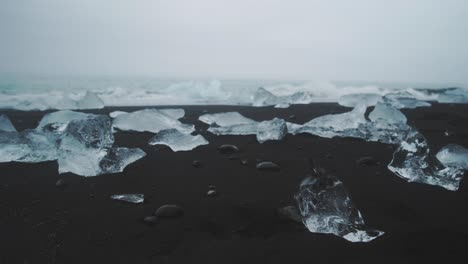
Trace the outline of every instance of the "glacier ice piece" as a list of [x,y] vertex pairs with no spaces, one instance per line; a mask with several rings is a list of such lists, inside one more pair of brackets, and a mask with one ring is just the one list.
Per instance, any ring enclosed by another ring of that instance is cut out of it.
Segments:
[[468,149],[467,149],[462,146],[455,144],[449,144],[445,146],[436,154],[436,157],[440,162],[446,166],[451,167],[459,168],[464,170],[468,170]]
[[431,106],[431,104],[427,102],[416,99],[412,94],[406,91],[399,91],[401,92],[390,93],[384,96],[383,99],[384,102],[398,109],[409,108],[409,109],[413,109],[419,107],[427,107]]
[[79,100],[77,101],[76,106],[77,104],[77,109],[99,109],[104,108],[104,103],[95,93],[88,91],[87,91],[85,95]]
[[287,108],[291,104],[307,104],[312,102],[314,98],[314,95],[308,91],[298,91],[288,95],[280,95],[278,96],[269,91],[262,87],[260,87],[255,92],[252,97],[252,105],[258,107],[266,106],[270,106],[274,105],[277,108]]
[[384,103],[377,103],[374,109],[369,115],[369,119],[372,121],[376,121],[381,118],[383,122],[392,123],[406,123],[407,119],[405,115],[400,111],[392,106],[389,105]]
[[58,137],[52,133],[30,129],[19,132],[10,132],[0,131],[0,162],[11,162],[11,161],[32,163],[48,161],[57,159],[57,151]]
[[276,118],[274,118],[274,119],[258,123],[256,134],[258,142],[261,143],[271,140],[281,140],[285,137],[288,132],[286,121],[282,119]]
[[88,177],[103,174],[122,172],[127,165],[147,155],[141,149],[116,148],[112,148],[114,141],[111,122],[110,118],[104,115],[89,116],[85,119],[72,120],[68,125],[62,135],[58,151],[58,155],[59,173],[70,172],[79,175]]
[[144,194],[117,194],[109,196],[111,199],[116,200],[132,203],[136,204],[143,203],[144,201]]
[[348,130],[355,130],[362,124],[367,122],[364,115],[367,109],[365,105],[360,105],[356,107],[351,111],[339,114],[331,114],[318,117],[302,125],[292,124],[294,123],[288,123],[288,131],[293,134],[304,133],[308,133],[323,137],[329,138],[342,135],[346,135]]
[[195,136],[188,134],[183,133],[176,129],[166,129],[168,130],[163,130],[157,133],[154,137],[149,140],[149,145],[155,145],[159,144],[169,146],[174,152],[181,151],[187,151],[192,150],[197,147],[203,145],[207,145],[209,142],[201,135],[195,135]]
[[210,132],[217,135],[256,135],[258,142],[262,143],[269,140],[280,140],[285,137],[288,131],[287,123],[283,119],[275,118],[271,120],[259,122],[249,119],[236,112],[226,112],[228,113],[208,114],[198,117],[201,121],[211,125],[208,130]]
[[101,160],[99,164],[101,170],[100,174],[107,174],[123,172],[124,169],[130,164],[146,156],[146,153],[142,150],[138,148],[113,147],[107,151],[107,154]]
[[330,175],[320,175],[318,174],[307,178],[301,182],[298,192],[294,196],[304,224],[311,232],[315,233],[332,234],[343,238],[351,242],[369,242],[384,234],[382,231],[371,229],[366,226],[363,218],[360,212],[352,202],[342,182],[335,177]]
[[239,113],[237,112],[224,112],[226,113],[206,114],[199,117],[199,120],[207,124],[211,125],[216,124],[219,126],[229,126],[243,124],[250,124],[255,123],[257,122],[253,120],[245,117]]
[[392,162],[388,165],[388,169],[400,177],[410,182],[415,182],[433,185],[440,186],[448,190],[455,191],[459,188],[459,184],[463,176],[464,172],[456,167],[446,167],[435,157],[430,152],[427,141],[424,136],[412,127],[404,139],[400,144],[399,148],[394,152]]
[[74,120],[80,120],[85,119],[89,117],[95,116],[96,115],[66,110],[61,110],[63,111],[58,111],[46,114],[41,120],[37,128],[38,129],[42,129],[46,128],[51,131],[58,132],[63,132],[66,128],[69,123]]
[[146,109],[128,113],[122,113],[117,116],[113,119],[113,126],[120,130],[127,131],[131,131],[144,132],[144,131],[156,133],[160,131],[173,128],[178,130],[184,133],[188,134],[194,131],[194,126],[192,125],[182,123],[177,119],[181,117],[182,111],[174,109],[175,110],[170,110],[166,109],[162,110],[154,109]]
[[338,104],[348,107],[353,107],[353,108],[360,105],[364,105],[367,107],[376,105],[376,104],[382,100],[382,96],[378,94],[366,93],[358,93],[356,94],[349,94],[341,96],[338,100]]
[[0,117],[0,131],[12,132],[16,132],[17,131],[16,129],[8,117],[8,116],[1,114]]

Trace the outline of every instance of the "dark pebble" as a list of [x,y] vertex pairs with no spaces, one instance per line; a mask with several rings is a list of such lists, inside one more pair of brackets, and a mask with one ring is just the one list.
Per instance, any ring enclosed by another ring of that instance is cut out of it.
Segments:
[[57,188],[58,187],[60,188],[65,186],[66,184],[66,182],[64,178],[59,179],[55,184]]
[[216,196],[217,194],[216,190],[210,190],[207,192],[207,196],[212,197]]
[[247,165],[248,164],[248,160],[247,159],[243,159],[240,161],[242,165]]
[[154,214],[155,216],[162,217],[178,217],[183,215],[183,210],[180,206],[176,205],[164,205],[159,208],[158,208]]
[[147,223],[148,224],[155,224],[159,222],[159,218],[156,216],[147,216],[143,218],[143,222]]
[[201,166],[201,162],[197,160],[195,160],[192,162],[192,166],[196,168],[199,168]]
[[256,168],[259,170],[265,170],[276,171],[280,170],[280,166],[272,162],[268,161],[266,162],[262,162],[256,165]]
[[357,164],[365,166],[374,166],[379,165],[379,161],[378,161],[372,157],[361,157],[357,161],[356,160]]
[[232,154],[238,152],[239,152],[239,148],[237,146],[229,144],[223,144],[225,145],[221,145],[218,149],[220,153],[225,154]]

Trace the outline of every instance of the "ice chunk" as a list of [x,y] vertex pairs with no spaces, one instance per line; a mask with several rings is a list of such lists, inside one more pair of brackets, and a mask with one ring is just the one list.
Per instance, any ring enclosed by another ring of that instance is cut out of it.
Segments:
[[176,129],[184,133],[188,134],[194,131],[194,125],[183,124],[174,117],[180,117],[182,112],[179,110],[168,111],[170,110],[145,109],[129,113],[122,113],[115,117],[113,121],[113,125],[114,127],[124,131],[133,131],[144,132],[144,131],[156,133],[163,130],[170,129]]
[[362,105],[355,107],[352,111],[340,114],[333,114],[321,116],[314,119],[302,125],[292,124],[294,123],[288,123],[288,131],[293,134],[304,133],[309,133],[323,137],[329,138],[342,135],[346,135],[346,131],[353,129],[355,130],[362,124],[367,122],[364,115],[366,111],[366,105]]
[[14,126],[11,122],[9,118],[5,115],[1,114],[0,117],[0,131],[15,132],[16,132],[16,130]]
[[287,95],[282,95],[278,96],[269,91],[262,87],[259,87],[256,91],[252,97],[252,105],[257,107],[266,106],[270,106],[274,105],[277,108],[287,108],[291,104],[305,104],[309,103],[313,101],[314,95],[307,91],[298,91],[294,93]]
[[368,107],[370,106],[374,106],[375,105],[382,100],[382,96],[378,94],[369,94],[363,93],[361,94],[350,94],[341,96],[338,101],[338,104],[348,107],[355,107],[360,105],[364,105]]
[[427,107],[431,106],[431,104],[427,102],[416,99],[411,93],[404,91],[403,92],[391,93],[384,96],[383,101],[388,104],[398,109],[408,108],[411,109],[419,107]]
[[245,117],[239,113],[237,112],[224,112],[226,113],[206,114],[199,117],[199,120],[207,124],[211,125],[216,124],[219,126],[229,126],[243,124],[250,124],[255,123],[257,122],[253,120]]
[[185,116],[185,110],[183,109],[160,109],[159,111],[175,119],[179,119]]
[[173,151],[188,151],[202,145],[206,145],[209,143],[203,136],[199,135],[191,136],[193,135],[183,133],[176,129],[169,129],[158,132],[154,137],[150,139],[149,144],[154,145],[160,144],[169,146]]
[[87,91],[83,98],[77,101],[76,106],[77,104],[77,109],[99,109],[104,108],[104,103],[95,93],[88,91]]
[[304,225],[308,228],[310,232],[316,233],[331,234],[342,237],[347,240],[353,242],[369,242],[385,233],[377,230],[370,229],[366,226],[361,214],[352,202],[345,189],[342,182],[330,175],[314,175],[316,176],[306,178],[300,185],[299,190],[295,195],[295,199],[300,212]]
[[226,113],[210,114],[204,115],[199,118],[201,121],[213,125],[207,130],[210,132],[217,135],[256,135],[258,142],[262,143],[269,140],[281,140],[287,133],[287,124],[283,119],[275,118],[271,120],[259,122],[246,118],[243,116],[236,112],[228,112]]
[[138,148],[132,148],[132,149],[121,147],[115,147],[108,150],[107,155],[103,157],[99,164],[101,170],[101,174],[117,173],[121,172],[130,164],[146,156],[146,153],[142,150]]
[[59,157],[58,161],[59,167],[59,173],[71,172],[83,176],[95,176],[101,174],[102,170],[100,166],[100,162],[107,154],[108,150],[113,145],[114,139],[111,129],[111,122],[109,117],[103,115],[99,115],[81,120],[74,120],[69,123],[62,136],[59,152]]
[[435,89],[430,89],[418,88],[409,90],[409,92],[413,94],[416,98],[423,100],[432,100],[437,101],[440,103],[468,103],[468,89],[464,88],[456,87],[449,87],[451,88]]
[[438,152],[436,156],[439,161],[446,166],[459,168],[464,170],[468,170],[468,149],[467,149],[462,146],[454,144],[449,144],[444,147]]
[[112,148],[114,140],[111,129],[111,122],[110,118],[104,115],[97,115],[95,116],[90,116],[86,119],[74,120],[69,123],[62,136],[58,154],[59,173],[71,172],[83,176],[94,176],[102,174],[122,172],[127,165],[147,155],[141,149]]
[[93,114],[89,114],[67,110],[63,110],[61,111],[53,112],[45,115],[41,120],[37,128],[38,129],[42,129],[46,128],[51,131],[59,132],[63,132],[66,128],[69,123],[74,120],[80,120],[88,118],[94,116]]
[[387,104],[383,103],[378,103],[375,107],[373,111],[369,114],[369,119],[372,121],[376,121],[381,118],[383,122],[392,123],[404,123],[408,122],[406,116],[397,109]]
[[393,155],[393,158],[391,162],[388,166],[389,170],[408,181],[440,186],[453,191],[457,190],[464,173],[462,170],[454,167],[446,167],[433,156],[430,153],[427,141],[423,135],[419,133],[416,129],[412,128]]
[[10,132],[0,131],[0,162],[9,162],[13,161],[33,163],[38,162],[49,161],[57,159],[57,147],[58,137],[52,133],[40,131],[32,129],[28,129],[21,132]]
[[111,195],[110,198],[114,200],[118,200],[136,204],[145,202],[144,201],[144,195],[142,194],[118,194],[114,195]]
[[269,140],[281,140],[285,137],[288,132],[287,127],[285,120],[277,118],[267,121],[263,121],[258,124],[256,133],[258,142],[262,143]]

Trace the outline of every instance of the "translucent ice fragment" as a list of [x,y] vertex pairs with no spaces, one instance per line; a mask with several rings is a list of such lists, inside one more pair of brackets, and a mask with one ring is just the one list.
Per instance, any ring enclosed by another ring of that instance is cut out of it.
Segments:
[[391,93],[384,96],[383,101],[388,104],[398,109],[408,108],[411,109],[419,107],[427,107],[431,106],[431,104],[427,102],[416,99],[411,93],[407,92],[403,92]]
[[287,134],[288,130],[287,124],[283,119],[275,118],[271,120],[259,122],[246,118],[243,116],[236,112],[229,112],[227,113],[222,113],[210,115],[204,115],[199,118],[203,122],[213,125],[207,130],[210,132],[217,135],[256,135],[258,142],[262,143],[269,140],[281,140]]
[[383,122],[390,123],[406,123],[407,119],[405,115],[397,109],[387,104],[383,103],[378,103],[375,107],[373,111],[369,114],[369,119],[372,121],[376,121],[381,118]]
[[55,134],[31,129],[30,129],[19,132],[10,132],[0,131],[0,162],[8,162],[12,161],[33,163],[53,160],[57,159],[57,146],[58,138]]
[[87,91],[83,98],[77,101],[77,108],[80,109],[99,109],[104,108],[104,103],[95,93],[88,91]]
[[144,201],[144,194],[118,194],[114,195],[111,195],[110,198],[114,200],[118,200],[136,204],[145,202]]
[[304,133],[308,133],[316,135],[323,137],[329,138],[342,135],[346,136],[348,130],[355,130],[362,124],[367,122],[364,115],[366,111],[366,106],[362,105],[355,107],[352,111],[340,114],[331,114],[318,117],[302,125],[300,125],[289,123],[288,126],[288,131],[293,134]]
[[239,113],[237,112],[224,112],[226,113],[206,114],[199,117],[199,120],[209,125],[216,124],[219,126],[229,126],[243,124],[250,124],[255,123],[257,122],[253,120],[245,117]]
[[176,129],[168,129],[158,132],[154,137],[150,139],[149,144],[152,145],[165,145],[169,147],[174,151],[188,151],[202,145],[206,145],[209,143],[203,136],[199,135],[195,135],[195,136],[188,134],[183,133]]
[[382,96],[378,94],[373,94],[363,93],[361,94],[350,94],[341,96],[338,100],[338,103],[343,106],[350,107],[355,107],[360,105],[364,105],[368,107],[376,105],[378,102],[382,100]]
[[16,130],[14,126],[11,122],[9,118],[5,115],[1,114],[0,117],[0,131],[15,132],[16,132]]
[[366,226],[361,214],[352,202],[345,189],[342,182],[330,175],[316,175],[318,176],[308,177],[301,183],[298,191],[295,195],[295,199],[301,215],[303,223],[308,228],[310,232],[336,235],[352,242],[369,242],[385,233],[377,230],[370,229]]
[[427,141],[423,135],[413,128],[412,128],[393,155],[393,158],[391,162],[388,166],[389,170],[408,181],[440,186],[453,191],[457,190],[460,182],[463,177],[464,172],[456,167],[445,167],[437,158],[430,154],[430,150]]
[[124,131],[135,131],[142,132],[144,131],[156,133],[162,130],[174,128],[184,133],[188,134],[194,131],[194,126],[192,125],[184,124],[177,120],[180,116],[182,112],[179,110],[171,110],[146,109],[128,113],[122,113],[115,117],[113,121],[113,125],[114,127]]
[[92,114],[88,114],[80,112],[76,112],[68,110],[63,110],[61,111],[53,112],[45,115],[41,120],[37,128],[38,129],[43,129],[45,128],[50,131],[63,132],[71,121],[85,119],[89,117],[96,116]]
[[467,149],[462,146],[454,144],[449,144],[444,147],[438,152],[436,156],[439,161],[446,166],[459,168],[464,170],[468,170],[468,149]]
[[103,157],[99,164],[101,170],[101,174],[117,173],[121,172],[130,164],[146,156],[146,153],[142,150],[138,148],[132,148],[132,149],[121,147],[115,147],[108,150],[107,155]]

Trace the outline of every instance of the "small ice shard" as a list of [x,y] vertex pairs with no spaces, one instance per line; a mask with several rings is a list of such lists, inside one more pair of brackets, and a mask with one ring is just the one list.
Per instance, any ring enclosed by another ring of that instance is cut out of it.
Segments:
[[2,114],[0,116],[0,131],[12,132],[16,132],[17,131],[16,129],[10,120],[6,115]]
[[301,215],[304,225],[308,228],[310,232],[316,233],[331,234],[342,237],[347,240],[353,242],[369,242],[385,233],[377,230],[370,229],[366,226],[361,214],[352,202],[345,189],[342,182],[330,175],[317,175],[315,176],[306,178],[300,185],[299,190],[295,195],[295,199]]
[[77,101],[77,108],[80,109],[99,109],[104,108],[104,103],[95,93],[88,91],[87,91],[85,95],[81,99]]
[[224,112],[226,113],[206,114],[199,117],[199,120],[207,124],[211,125],[216,124],[219,126],[225,127],[226,126],[230,126],[242,124],[250,124],[255,123],[257,122],[253,120],[245,117],[239,113],[237,112]]
[[256,135],[259,143],[262,143],[269,140],[281,140],[287,133],[287,123],[282,119],[277,118],[267,121],[258,122],[245,117],[236,112],[226,112],[228,113],[209,114],[201,116],[199,119],[203,122],[211,125],[208,131],[217,135]]
[[178,217],[183,215],[183,210],[180,206],[176,205],[164,205],[159,208],[158,208],[154,214],[155,216],[160,217]]
[[60,133],[64,131],[69,123],[74,120],[82,120],[94,116],[93,114],[89,114],[67,110],[61,110],[63,111],[58,111],[46,114],[41,120],[37,128],[35,129],[43,129],[47,127],[48,131],[58,132]]
[[196,168],[202,167],[201,166],[201,162],[199,160],[195,160],[192,162],[192,166]]
[[367,121],[364,115],[366,111],[367,107],[363,105],[359,105],[351,111],[340,114],[331,114],[318,117],[302,125],[292,124],[294,123],[288,123],[288,131],[293,134],[304,133],[308,133],[323,137],[330,138],[342,135],[346,135],[346,131],[352,129],[356,130],[361,124],[365,124]]
[[468,149],[467,149],[462,146],[455,144],[448,144],[439,151],[436,155],[437,159],[443,164],[446,166],[451,167],[460,168],[458,169],[468,170]]
[[427,141],[423,135],[419,133],[416,129],[412,128],[393,155],[392,162],[388,165],[388,169],[408,181],[440,186],[453,191],[457,190],[460,182],[463,177],[464,172],[458,168],[452,167],[445,167],[437,158],[430,154],[430,150]]
[[372,121],[376,121],[381,118],[384,122],[389,123],[406,123],[407,119],[405,115],[397,109],[387,104],[383,103],[378,103],[375,107],[373,111],[369,114],[369,119]]
[[262,162],[257,164],[256,167],[259,170],[274,171],[278,171],[280,170],[280,166],[273,162],[267,161],[266,162]]
[[149,145],[165,145],[171,148],[174,152],[181,151],[187,151],[192,150],[197,147],[203,145],[207,145],[209,142],[201,135],[196,135],[194,136],[189,134],[185,134],[176,129],[168,129],[158,132],[154,137],[149,140]]
[[222,144],[218,149],[219,152],[223,154],[230,154],[234,153],[239,152],[239,148],[237,146],[230,144]]
[[184,133],[188,134],[194,131],[194,125],[184,124],[182,123],[174,117],[180,117],[181,111],[175,111],[177,110],[170,111],[167,109],[162,110],[154,109],[145,109],[125,114],[122,113],[115,117],[113,121],[113,126],[120,130],[127,131],[131,131],[144,132],[144,131],[156,133],[163,130],[170,129],[176,129]]
[[9,162],[13,161],[20,162],[32,163],[56,160],[57,158],[57,151],[58,137],[52,133],[40,131],[32,129],[28,129],[20,132],[10,132],[0,131],[0,162]]
[[65,187],[66,183],[65,179],[63,178],[59,178],[61,179],[57,180],[56,185],[55,183],[56,187],[61,188]]
[[115,195],[111,195],[110,198],[114,200],[117,200],[136,204],[145,202],[144,201],[144,194],[117,194]]
[[382,100],[382,96],[378,94],[366,93],[362,93],[358,94],[350,94],[341,96],[338,100],[338,104],[348,107],[353,107],[353,108],[360,105],[364,105],[368,107],[370,106],[374,106],[375,105]]
[[275,108],[287,108],[291,105],[288,103],[283,102],[283,103],[276,104],[274,107]]

